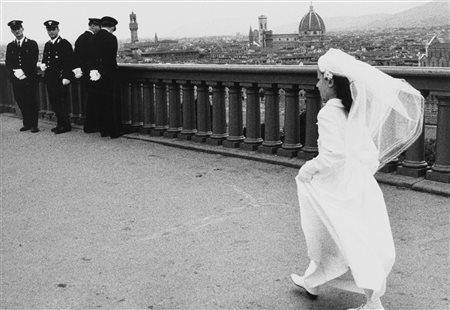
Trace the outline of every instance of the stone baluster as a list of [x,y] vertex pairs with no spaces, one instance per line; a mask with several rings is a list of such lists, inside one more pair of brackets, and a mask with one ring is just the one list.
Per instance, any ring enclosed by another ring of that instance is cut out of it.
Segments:
[[396,170],[397,174],[409,176],[414,177],[421,177],[425,175],[428,169],[428,165],[425,159],[425,152],[424,148],[425,140],[425,129],[424,127],[421,134],[413,144],[406,150],[404,159],[401,163]]
[[12,84],[9,79],[9,75],[5,80],[7,84],[6,89],[7,87],[7,102],[10,108],[11,112],[13,112],[15,113],[17,109],[16,110],[17,105],[15,102],[14,96],[13,93],[13,89]]
[[88,98],[88,94],[86,86],[86,81],[85,81],[81,79],[77,80],[77,84],[78,84],[76,88],[79,115],[78,116],[78,121],[80,124],[84,124],[85,114],[87,103]]
[[78,100],[77,101],[77,120],[78,124],[83,124],[84,122],[84,112],[88,96],[85,84],[86,82],[79,79],[77,85],[76,90],[77,94],[76,96]]
[[271,84],[269,85],[260,85],[264,87],[265,101],[265,111],[264,115],[265,131],[265,136],[262,145],[259,149],[259,151],[270,154],[275,154],[282,144],[282,142],[280,139],[280,117],[279,100],[279,96],[278,89],[276,84]]
[[71,82],[69,86],[69,93],[70,113],[69,113],[71,121],[76,124],[80,124],[81,116],[81,111],[80,106],[82,105],[83,95],[81,89],[81,85],[80,80],[76,80],[72,82]]
[[[421,135],[418,138],[405,152],[405,157],[401,164],[401,166],[397,167],[397,174],[409,176],[414,177],[421,177],[425,175],[428,168],[428,164],[425,160],[425,150],[424,146],[425,142],[425,122],[424,122]],[[422,91],[422,94],[425,98],[428,92]]]
[[44,80],[44,76],[43,72],[39,70],[38,76],[39,80],[39,108],[41,116],[42,117],[49,120],[53,119],[55,114],[50,106],[48,94],[46,84]]
[[211,128],[211,106],[209,98],[209,92],[208,90],[209,86],[203,81],[197,83],[197,128],[198,130],[192,140],[196,142],[205,142],[207,138],[211,136],[212,133]]
[[142,81],[136,81],[132,84],[131,93],[132,91],[131,102],[131,131],[136,132],[140,131],[140,129],[143,123],[142,121],[143,101],[143,94]]
[[132,84],[129,82],[124,82],[122,85],[121,97],[124,103],[121,107],[121,112],[122,124],[125,131],[130,132],[132,131],[131,127],[132,123]]
[[213,104],[213,111],[212,122],[213,128],[212,135],[207,139],[206,143],[213,145],[221,145],[223,141],[227,138],[228,134],[227,133],[226,114],[225,97],[225,88],[221,82],[217,82],[213,87],[213,92],[212,96]]
[[7,103],[9,112],[13,113],[20,117],[22,116],[22,114],[20,108],[19,108],[14,96],[13,90],[13,86],[11,80],[10,82],[9,76],[5,79],[7,86],[7,94],[8,94],[7,98]]
[[168,128],[168,124],[167,122],[168,118],[167,113],[167,99],[166,84],[160,80],[156,83],[155,92],[155,107],[156,113],[155,128],[151,130],[151,135],[156,136],[162,136]]
[[75,123],[76,121],[76,106],[77,104],[75,96],[76,92],[75,86],[77,85],[74,83],[72,83],[67,86],[67,96],[66,98],[68,105],[69,118],[71,123]]
[[183,124],[181,132],[179,138],[187,140],[191,140],[197,131],[196,128],[196,121],[195,117],[196,115],[195,106],[195,102],[194,85],[189,81],[185,81],[182,86],[183,96]]
[[39,108],[39,113],[40,117],[45,118],[49,112],[48,105],[47,93],[45,85],[41,76],[39,76],[38,89],[38,99],[37,97]]
[[146,80],[143,85],[143,125],[141,131],[143,133],[150,133],[151,129],[155,128],[155,108],[154,89],[154,85],[152,81]]
[[300,153],[299,151],[298,157],[303,159],[308,160],[312,158],[317,155],[318,151],[317,143],[318,135],[317,116],[320,110],[321,106],[321,100],[320,95],[317,89],[313,88],[314,89],[305,89],[306,118],[305,135],[305,144]]
[[398,157],[396,157],[391,161],[387,163],[382,167],[379,170],[379,172],[390,173],[396,171],[397,169],[400,165],[400,161]]
[[181,123],[181,113],[180,90],[180,85],[174,80],[165,82],[168,84],[169,94],[169,126],[168,130],[164,134],[164,136],[170,138],[176,138],[180,133],[182,128]]
[[278,155],[290,157],[296,157],[298,153],[302,146],[300,142],[299,123],[299,91],[297,85],[280,85],[285,91],[285,113],[284,136],[284,142],[281,147],[277,152]]
[[223,146],[229,148],[237,148],[241,145],[245,138],[243,134],[243,120],[242,97],[242,86],[238,83],[227,83],[226,85],[229,89],[228,93],[229,107],[229,135],[225,141],[223,141]]
[[0,113],[9,112],[10,112],[10,102],[9,98],[10,94],[8,87],[9,82],[8,81],[9,78],[8,73],[5,66],[1,66],[3,67],[0,67],[0,82],[1,80],[0,87]]
[[[260,106],[259,89],[256,83],[248,84],[247,91],[246,114],[246,132],[245,136],[244,143],[240,145],[240,148],[247,150],[253,151],[257,150],[263,141],[261,134],[261,125]],[[242,86],[247,86],[245,84]]]
[[426,179],[446,183],[450,183],[450,112],[450,92],[437,92],[432,94],[437,97],[438,101],[437,131],[436,136],[436,151],[435,162],[432,167],[431,171],[427,171],[426,175]]

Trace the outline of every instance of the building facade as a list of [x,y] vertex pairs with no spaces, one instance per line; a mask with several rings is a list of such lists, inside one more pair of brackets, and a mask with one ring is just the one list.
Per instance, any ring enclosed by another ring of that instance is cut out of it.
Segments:
[[435,35],[426,45],[426,50],[424,55],[419,58],[419,66],[438,67],[450,67],[450,41],[448,36],[439,36]]
[[250,26],[249,39],[249,46],[260,46],[264,48],[272,48],[276,49],[310,47],[320,47],[324,45],[326,28],[323,20],[318,13],[315,12],[312,4],[311,3],[309,12],[303,16],[303,17],[300,21],[298,29],[298,33],[280,34],[276,34],[271,30],[267,30],[267,17],[263,15],[258,17],[259,23],[259,29],[258,33],[252,32],[252,28]]
[[[419,57],[419,66],[430,67],[450,67],[450,43],[448,35],[442,36],[435,35],[425,46],[425,53]],[[437,123],[438,99],[432,95],[427,98],[425,106],[425,125],[436,125]]]

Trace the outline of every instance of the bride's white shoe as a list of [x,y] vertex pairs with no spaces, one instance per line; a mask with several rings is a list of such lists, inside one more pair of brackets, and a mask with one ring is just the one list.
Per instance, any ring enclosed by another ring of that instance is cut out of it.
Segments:
[[295,285],[302,288],[313,298],[317,298],[318,296],[318,289],[317,287],[311,288],[312,287],[307,287],[305,283],[304,278],[296,274],[291,274],[291,279]]

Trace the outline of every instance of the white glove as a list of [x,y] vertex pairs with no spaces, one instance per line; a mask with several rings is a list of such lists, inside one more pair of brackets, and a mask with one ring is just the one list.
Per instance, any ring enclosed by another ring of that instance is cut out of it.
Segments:
[[26,76],[23,71],[22,69],[13,69],[15,77],[20,80],[22,80],[26,78]]
[[311,182],[312,178],[313,178],[313,174],[309,173],[306,169],[302,169],[303,167],[299,170],[297,177],[299,180],[307,183]]
[[69,84],[70,84],[70,80],[63,78],[62,80],[62,84],[65,86]]
[[81,78],[83,74],[81,68],[77,68],[72,70],[74,72],[75,78],[79,79],[80,78]]
[[47,65],[45,63],[41,63],[40,66],[41,71],[45,71],[47,69]]
[[90,73],[90,80],[93,81],[97,81],[101,78],[101,74],[97,71],[99,70],[91,70]]

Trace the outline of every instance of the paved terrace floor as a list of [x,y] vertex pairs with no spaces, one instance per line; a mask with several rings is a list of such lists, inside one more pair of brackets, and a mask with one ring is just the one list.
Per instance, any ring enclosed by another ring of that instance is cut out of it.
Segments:
[[[310,300],[290,283],[289,274],[293,272],[301,273],[309,263],[301,230],[294,178],[297,169],[242,159],[191,151],[133,139],[121,138],[113,140],[77,130],[61,135],[50,133],[51,123],[40,122],[40,133],[20,132],[21,120],[1,113],[1,309],[8,309],[331,309],[345,309],[363,302],[362,296],[325,287],[317,300]],[[388,282],[388,289],[383,301],[387,309],[449,309],[449,226],[450,198],[382,184],[387,203],[397,250],[397,260]]]

